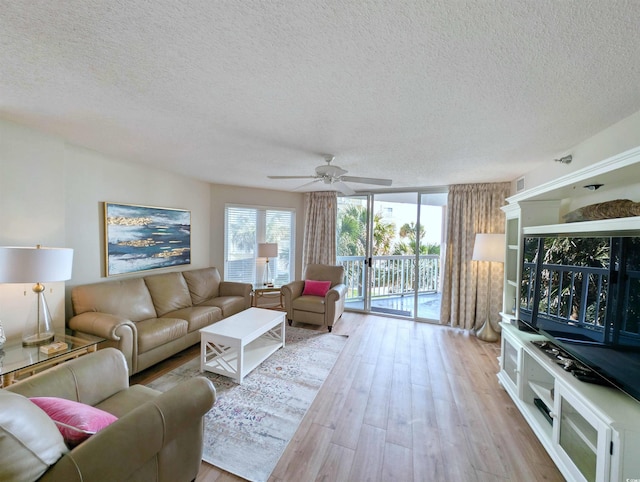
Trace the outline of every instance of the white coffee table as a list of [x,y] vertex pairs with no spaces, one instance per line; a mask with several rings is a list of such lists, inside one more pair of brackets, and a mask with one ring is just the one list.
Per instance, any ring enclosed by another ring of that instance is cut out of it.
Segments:
[[200,330],[201,336],[201,371],[208,371],[230,377],[240,384],[247,374],[280,348],[285,346],[285,313],[276,311],[252,307],[248,309]]

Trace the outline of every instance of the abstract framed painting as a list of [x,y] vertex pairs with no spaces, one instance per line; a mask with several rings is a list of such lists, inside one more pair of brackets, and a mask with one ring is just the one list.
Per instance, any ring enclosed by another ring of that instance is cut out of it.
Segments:
[[110,276],[182,265],[191,264],[191,212],[186,210],[104,202],[106,276]]

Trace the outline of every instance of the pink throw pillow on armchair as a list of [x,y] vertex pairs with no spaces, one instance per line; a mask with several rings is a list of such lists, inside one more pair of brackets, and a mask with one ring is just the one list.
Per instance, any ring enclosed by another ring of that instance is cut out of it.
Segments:
[[308,295],[324,297],[329,290],[331,286],[331,281],[323,281],[305,280],[304,287],[302,295]]
[[94,434],[117,420],[116,416],[92,406],[66,399],[54,397],[33,397],[29,399],[39,407],[54,421],[68,446],[72,447],[77,445],[85,440]]

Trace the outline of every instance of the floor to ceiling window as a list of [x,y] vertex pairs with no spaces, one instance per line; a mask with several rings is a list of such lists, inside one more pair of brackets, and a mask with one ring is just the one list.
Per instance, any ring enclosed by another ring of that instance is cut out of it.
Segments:
[[[265,269],[268,269],[267,277],[277,285],[285,284],[293,280],[294,275],[295,243],[294,237],[295,229],[295,211],[290,209],[233,205],[225,205],[225,265],[224,274],[225,280],[251,283],[255,284],[265,278]],[[258,243],[277,243],[277,256],[269,259],[268,267],[265,259],[258,257]]]
[[338,261],[345,266],[345,278],[348,288],[346,308],[428,320],[439,320],[443,250],[443,224],[447,192],[428,193],[408,192],[404,193],[384,193],[343,197],[339,197],[338,212]]

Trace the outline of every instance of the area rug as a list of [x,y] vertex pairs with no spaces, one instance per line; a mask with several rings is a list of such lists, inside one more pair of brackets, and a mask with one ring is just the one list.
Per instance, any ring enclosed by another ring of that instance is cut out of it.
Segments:
[[153,381],[149,386],[161,391],[166,391],[181,381],[201,374],[213,381],[217,392],[217,400],[211,411],[206,413],[203,460],[219,468],[254,482],[262,482],[267,480],[336,361],[347,340],[346,336],[287,326],[286,330],[285,347],[279,350],[244,378],[242,385],[238,385],[226,377],[199,370],[199,357]]

